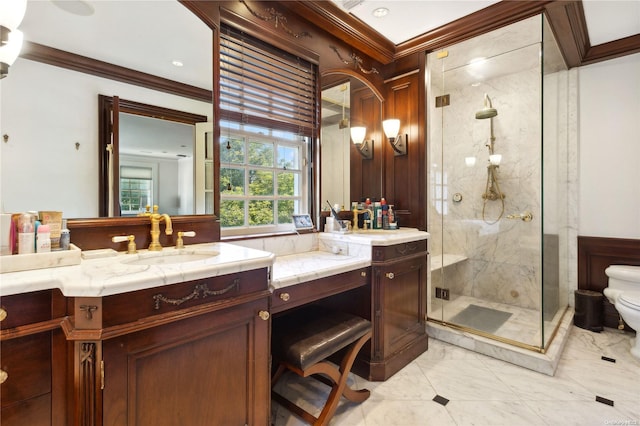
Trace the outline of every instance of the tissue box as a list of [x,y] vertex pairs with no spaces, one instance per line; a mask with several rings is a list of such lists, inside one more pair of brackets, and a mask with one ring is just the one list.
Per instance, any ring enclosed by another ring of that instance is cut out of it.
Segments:
[[77,265],[81,263],[81,250],[73,244],[70,244],[70,250],[56,251],[42,253],[24,254],[0,256],[0,273],[5,273],[57,267]]

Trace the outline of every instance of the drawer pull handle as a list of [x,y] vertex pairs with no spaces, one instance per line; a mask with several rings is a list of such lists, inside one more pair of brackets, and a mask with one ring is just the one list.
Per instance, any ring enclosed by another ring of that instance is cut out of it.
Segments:
[[225,294],[234,289],[238,290],[240,281],[237,277],[230,285],[223,289],[219,290],[209,290],[206,284],[200,284],[196,285],[191,293],[179,299],[174,299],[168,298],[161,294],[157,294],[153,296],[154,304],[154,309],[159,310],[161,302],[176,306],[193,299],[196,299],[202,297],[203,299],[209,296],[217,296]]
[[80,305],[79,309],[82,311],[85,311],[85,317],[88,321],[93,319],[93,312],[97,310],[98,310],[98,306],[94,305]]
[[8,378],[8,373],[5,371],[1,369],[0,370],[0,384],[4,383]]
[[286,302],[290,300],[290,294],[288,293],[281,293],[279,297],[280,297],[280,299]]
[[270,318],[270,313],[267,311],[262,310],[262,311],[259,312],[259,316],[261,319],[266,321],[267,320]]
[[0,322],[4,320],[7,316],[8,315],[6,310],[4,308],[0,308]]
[[390,279],[394,279],[395,276],[393,272],[389,272],[385,274],[386,278]]
[[361,277],[366,277],[367,275],[366,271],[363,271],[360,273]]

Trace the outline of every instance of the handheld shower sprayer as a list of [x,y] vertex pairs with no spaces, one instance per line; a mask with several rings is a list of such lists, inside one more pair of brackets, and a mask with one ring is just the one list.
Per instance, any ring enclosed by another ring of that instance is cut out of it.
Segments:
[[[487,167],[487,178],[485,191],[482,195],[483,201],[482,219],[489,224],[494,224],[498,222],[503,215],[505,206],[504,201],[505,195],[501,192],[496,171],[499,166],[499,159],[496,161],[491,160]],[[493,125],[493,118],[498,115],[497,109],[493,108],[491,100],[486,92],[484,95],[484,107],[474,115],[476,119],[490,119],[490,138],[486,145],[489,151],[489,157],[499,157],[494,154],[494,145],[495,139]],[[500,214],[496,220],[492,222],[488,222],[485,216],[487,201],[494,201],[501,200],[501,210]]]

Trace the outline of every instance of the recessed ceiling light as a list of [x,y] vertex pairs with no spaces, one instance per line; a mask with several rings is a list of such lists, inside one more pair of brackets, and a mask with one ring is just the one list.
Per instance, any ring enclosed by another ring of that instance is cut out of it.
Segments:
[[172,64],[177,67],[181,67],[183,66],[183,62],[182,62],[178,60],[174,60],[173,59]]
[[378,17],[376,18],[381,18],[385,16],[389,13],[389,9],[385,7],[381,7],[374,9],[372,12],[373,16]]

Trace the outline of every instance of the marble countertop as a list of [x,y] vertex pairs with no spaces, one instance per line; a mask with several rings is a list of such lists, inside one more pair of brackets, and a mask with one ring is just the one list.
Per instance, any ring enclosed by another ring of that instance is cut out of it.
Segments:
[[371,246],[385,246],[426,239],[429,237],[429,233],[412,228],[405,228],[397,230],[379,230],[355,232],[346,234],[338,233],[317,233],[319,250],[292,254],[277,257],[272,269],[271,278],[271,290],[277,289],[366,267],[371,265]]
[[371,265],[371,257],[336,254],[324,251],[312,251],[296,254],[277,257],[272,269],[271,276],[272,274],[270,289],[273,290],[301,283],[342,273],[369,266]]
[[[6,273],[0,275],[0,295],[4,296],[54,288],[58,288],[67,297],[98,297],[155,287],[267,267],[271,267],[276,256],[272,253],[225,243],[190,244],[180,251],[172,247],[164,248],[161,253],[166,256],[184,253],[203,253],[202,259],[182,263],[150,264],[133,264],[140,259],[155,255],[143,249],[137,254],[118,253],[114,256],[107,256],[89,260],[83,259],[79,265]],[[217,255],[205,257],[204,253],[213,253]]]
[[361,230],[344,234],[340,233],[319,233],[319,240],[344,241],[369,245],[374,246],[386,246],[414,241],[425,240],[429,238],[429,233],[412,228],[401,228],[396,230],[381,230],[377,229],[365,231]]
[[[0,274],[0,296],[57,288],[67,297],[99,297],[240,272],[267,267],[271,269],[271,290],[351,271],[371,265],[371,246],[397,244],[429,238],[429,233],[409,228],[385,231],[379,230],[358,232],[346,234],[318,233],[316,247],[298,247],[302,250],[277,256],[272,252],[230,243],[221,242],[189,245],[180,250],[167,246],[160,253],[140,250],[138,254],[118,253],[110,250],[83,252],[84,257],[79,265],[47,268]],[[183,262],[174,261],[193,253],[200,254],[200,258]],[[160,256],[170,258],[175,255],[174,260],[153,262],[153,258]],[[281,246],[284,241],[278,240]]]

